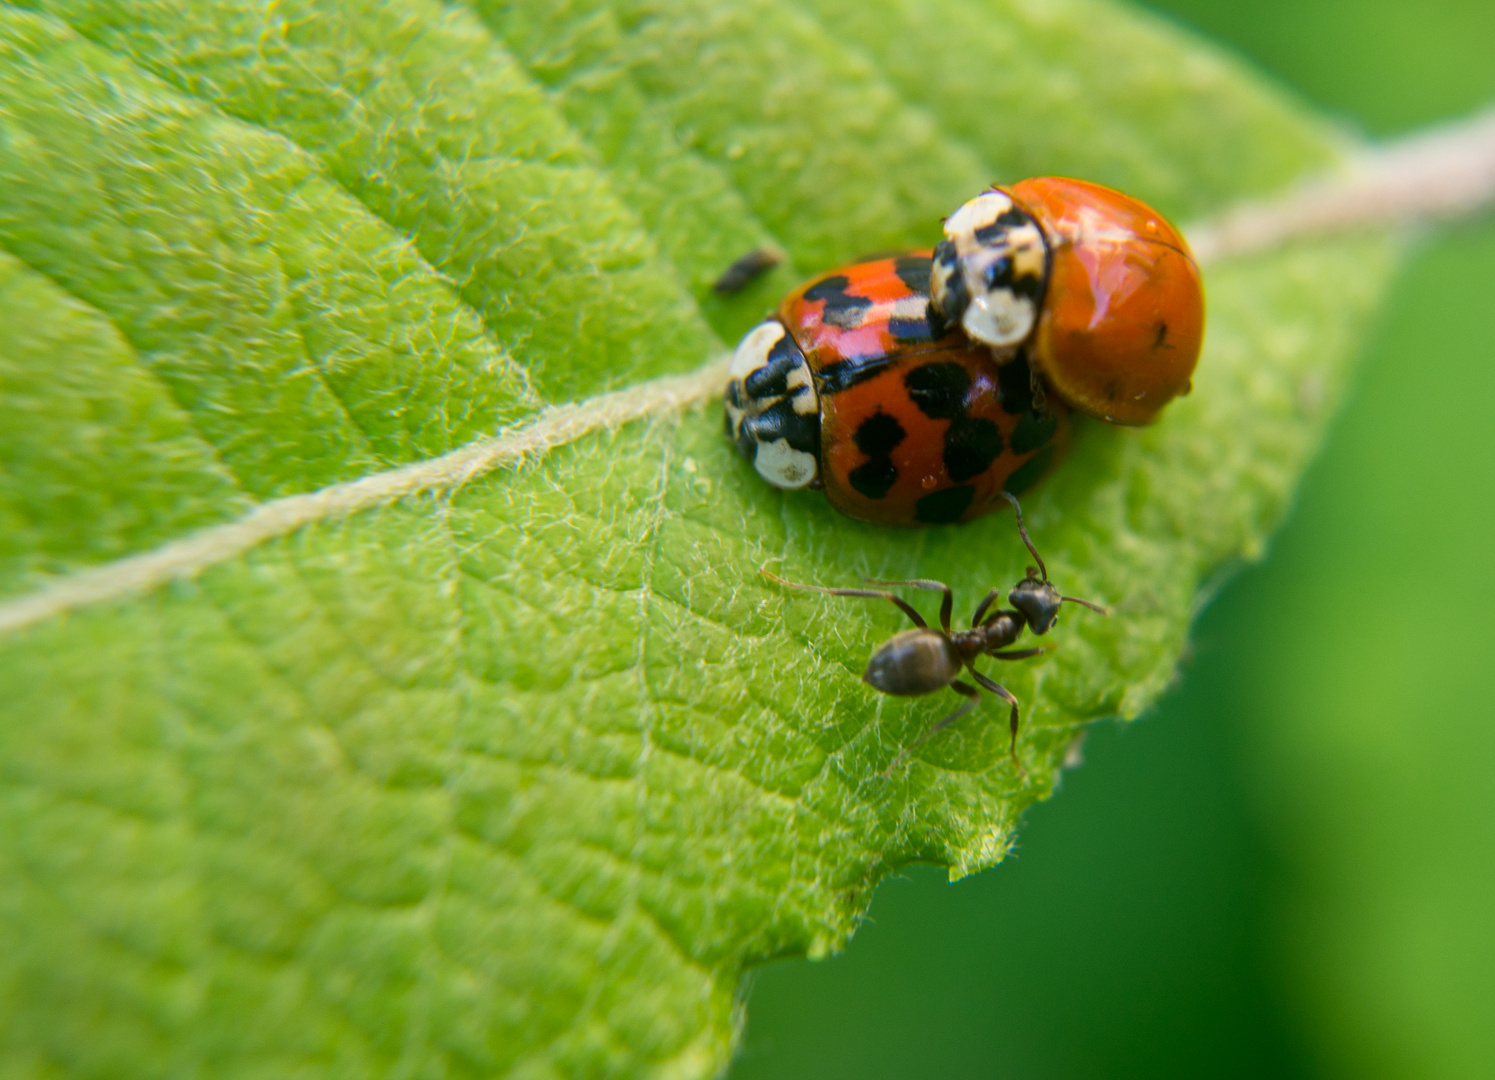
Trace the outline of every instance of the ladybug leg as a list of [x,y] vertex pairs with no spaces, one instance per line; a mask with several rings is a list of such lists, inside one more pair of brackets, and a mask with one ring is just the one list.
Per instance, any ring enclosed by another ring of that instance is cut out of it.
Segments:
[[892,773],[909,758],[912,752],[935,735],[968,713],[980,702],[981,696],[977,689],[957,679],[949,687],[969,699],[953,712],[931,727],[901,751],[895,759],[882,773],[884,779],[890,778]]
[[838,596],[887,599],[898,607],[920,628],[927,628],[927,624],[920,614],[905,601],[893,593],[860,589],[832,588],[806,584],[794,583],[781,578],[764,568],[760,568],[760,574],[776,583],[789,588]]
[[1036,368],[1030,365],[1030,386],[1033,412],[1041,419],[1048,419],[1049,411],[1047,400],[1047,388]]
[[950,619],[953,608],[953,594],[950,587],[940,582],[927,579],[895,580],[885,580],[866,578],[868,584],[896,587],[910,587],[933,591],[943,591],[943,597],[940,610],[940,623],[945,632],[950,632]]
[[1019,729],[1019,701],[1005,688],[972,668],[970,672],[974,678],[981,686],[1009,703],[1011,707],[1010,716],[1010,731],[1011,735],[1010,752],[1014,765],[1023,776],[1026,772],[1016,754],[1016,742]]

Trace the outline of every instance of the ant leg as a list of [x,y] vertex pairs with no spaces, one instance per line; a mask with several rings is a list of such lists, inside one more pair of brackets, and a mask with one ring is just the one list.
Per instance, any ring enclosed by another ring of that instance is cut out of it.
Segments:
[[760,574],[783,586],[799,590],[819,592],[828,595],[867,598],[881,598],[889,600],[898,607],[920,628],[927,628],[927,624],[917,611],[901,598],[891,593],[871,590],[834,588],[790,582],[781,578],[764,568],[760,568]]
[[1030,658],[1050,651],[1044,646],[1019,650],[995,651],[984,654],[999,659],[1013,661]]
[[1007,689],[970,667],[971,674],[982,687],[1002,698],[1010,704],[1010,730],[1011,736],[1010,755],[1019,772],[1026,776],[1026,772],[1016,754],[1016,742],[1019,729],[1019,702]]
[[943,629],[947,634],[950,630],[950,618],[953,607],[953,594],[951,588],[943,583],[927,579],[897,580],[885,580],[866,578],[867,584],[897,587],[907,587],[944,592],[940,610],[940,620]]
[[992,603],[998,600],[1003,591],[1001,586],[990,591],[978,606],[973,616],[971,624],[973,629],[978,626]]
[[894,770],[907,761],[912,752],[935,735],[971,711],[980,701],[981,696],[978,690],[963,682],[957,680],[950,683],[950,688],[970,699],[956,710],[926,731],[902,750],[892,763],[881,773],[884,779],[890,778]]

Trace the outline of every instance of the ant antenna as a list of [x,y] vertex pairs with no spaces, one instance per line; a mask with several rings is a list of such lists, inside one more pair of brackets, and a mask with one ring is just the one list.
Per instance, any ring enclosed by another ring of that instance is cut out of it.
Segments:
[[1027,533],[1023,522],[1022,513],[1018,500],[1010,492],[1003,490],[1000,494],[1011,503],[1015,511],[1018,530],[1023,541],[1037,563],[1042,573],[1042,580],[1047,584],[1048,578],[1046,566]]
[[1079,598],[1066,596],[1061,596],[1061,601],[1075,603],[1081,605],[1102,615],[1108,616],[1112,613],[1110,608],[1090,601]]

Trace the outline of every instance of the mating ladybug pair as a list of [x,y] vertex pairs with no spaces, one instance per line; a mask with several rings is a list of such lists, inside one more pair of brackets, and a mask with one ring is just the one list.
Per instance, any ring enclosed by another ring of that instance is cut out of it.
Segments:
[[727,433],[767,483],[782,489],[823,488],[832,506],[855,519],[890,525],[936,525],[966,521],[1000,507],[1002,492],[1020,493],[1047,473],[1067,445],[1070,409],[1114,424],[1148,424],[1172,398],[1187,391],[1203,338],[1203,296],[1199,270],[1182,236],[1159,215],[1133,198],[1089,182],[1047,177],[985,191],[947,218],[938,248],[856,263],[811,280],[788,295],[775,315],[748,333],[732,356],[725,399]]
[[1123,426],[1150,423],[1170,400],[1188,390],[1203,338],[1203,292],[1198,268],[1182,235],[1149,207],[1119,192],[1083,181],[1045,177],[983,192],[944,221],[944,238],[934,250],[866,260],[815,278],[788,295],[776,314],[748,333],[732,357],[725,399],[727,433],[765,481],[781,489],[823,488],[833,507],[856,519],[889,525],[934,525],[966,521],[1011,502],[1021,537],[1039,565],[1007,592],[1008,609],[990,610],[1003,591],[994,588],[977,608],[969,630],[951,630],[953,599],[949,586],[923,579],[869,584],[941,590],[940,630],[933,630],[908,603],[890,592],[802,585],[762,572],[780,585],[841,596],[888,599],[916,624],[877,649],[862,679],[878,690],[896,696],[921,696],[949,687],[969,699],[898,754],[886,777],[918,746],[971,710],[982,696],[962,675],[1010,704],[1011,757],[1018,769],[1019,701],[973,665],[982,656],[1021,661],[1044,650],[1010,648],[1024,631],[1045,635],[1066,600],[1107,614],[1102,606],[1058,593],[1024,527],[1017,495],[1041,478],[1066,448],[1070,410]]

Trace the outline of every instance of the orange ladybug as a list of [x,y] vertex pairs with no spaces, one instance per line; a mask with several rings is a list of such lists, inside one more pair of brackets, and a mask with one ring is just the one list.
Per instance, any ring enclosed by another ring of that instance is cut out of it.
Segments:
[[1149,424],[1172,398],[1188,392],[1203,338],[1204,301],[1200,271],[1184,238],[1172,225],[1140,201],[1101,185],[1066,178],[1042,177],[987,191],[961,206],[944,224],[944,239],[935,250],[930,300],[935,313],[1002,358],[1024,350],[1038,375],[1057,397],[1084,414],[1118,425]]
[[890,525],[934,525],[965,521],[1006,505],[1002,492],[1020,493],[1042,476],[1061,453],[1068,436],[1067,409],[1035,399],[1031,370],[1020,350],[1000,358],[933,313],[929,302],[933,254],[923,251],[865,261],[816,277],[789,294],[773,317],[748,332],[733,355],[724,403],[727,434],[764,479],[780,489],[823,488],[833,507],[856,519]]

